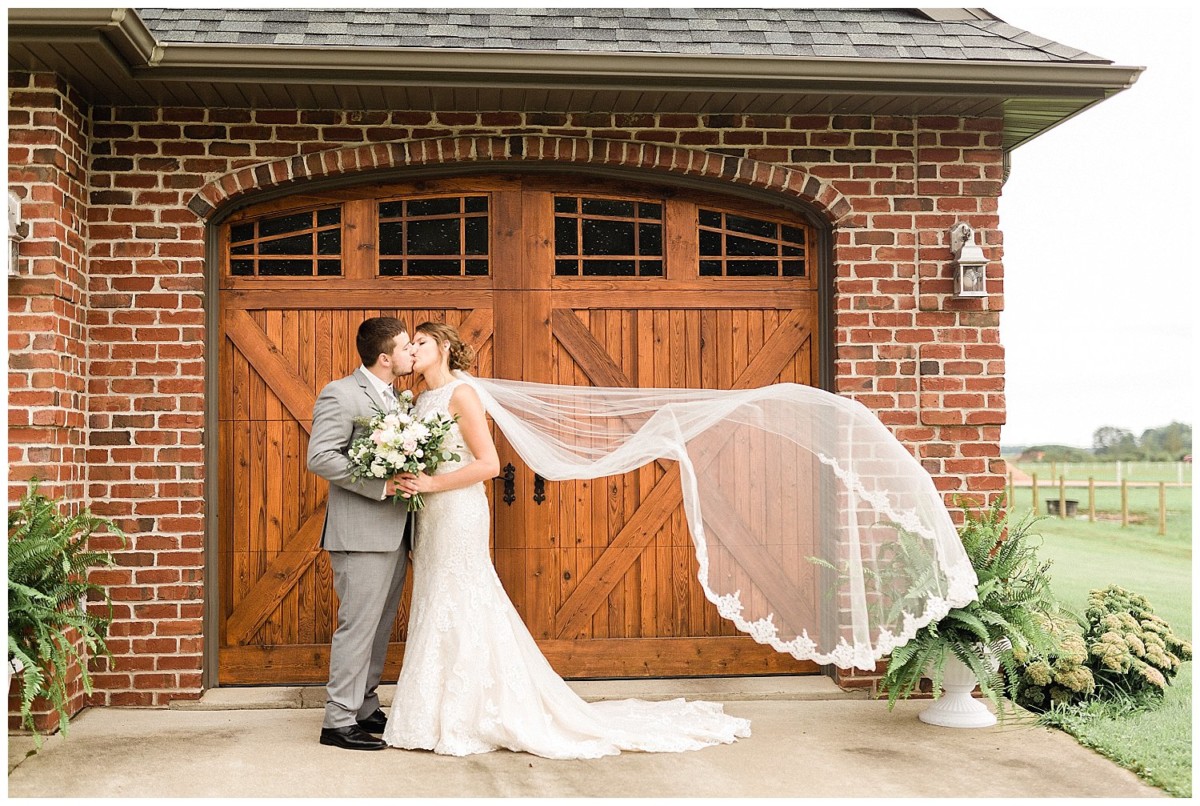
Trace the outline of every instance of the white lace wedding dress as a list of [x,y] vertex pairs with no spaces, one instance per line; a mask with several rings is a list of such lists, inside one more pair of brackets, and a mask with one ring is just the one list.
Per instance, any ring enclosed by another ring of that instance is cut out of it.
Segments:
[[[579,698],[547,663],[504,590],[489,557],[490,514],[483,483],[462,489],[425,495],[426,507],[418,513],[411,612],[405,655],[383,740],[392,746],[460,756],[506,749],[557,759],[595,758],[626,751],[673,752],[693,750],[750,735],[750,721],[724,714],[721,705],[707,702],[625,700],[588,703]],[[457,380],[421,395],[415,408],[419,416],[434,410],[446,411]],[[442,464],[438,472],[448,472],[474,460],[455,425],[451,432],[452,450],[460,454],[462,461]]]

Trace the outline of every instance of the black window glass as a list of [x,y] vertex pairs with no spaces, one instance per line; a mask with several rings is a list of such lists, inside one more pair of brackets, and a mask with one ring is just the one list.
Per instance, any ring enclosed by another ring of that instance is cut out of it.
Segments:
[[560,255],[575,255],[579,254],[577,223],[578,219],[557,217],[555,221],[555,254]]
[[643,202],[638,204],[638,216],[642,218],[661,220],[662,216],[662,205],[657,203],[647,203]]
[[702,276],[721,276],[721,262],[712,260],[701,260],[699,263],[699,274]]
[[379,260],[379,274],[383,276],[400,276],[404,275],[404,260],[385,260]]
[[311,260],[294,259],[288,260],[273,260],[263,259],[258,262],[259,276],[312,276],[313,265]]
[[726,276],[777,276],[777,263],[773,261],[729,260],[726,264]]
[[461,198],[455,197],[453,198],[442,198],[410,200],[407,205],[407,216],[412,217],[420,217],[438,215],[458,215],[461,211]]
[[254,261],[248,260],[235,260],[231,262],[231,274],[238,276],[252,276],[254,273]]
[[722,255],[722,237],[720,233],[706,230],[702,230],[699,234],[700,253],[703,255]]
[[394,222],[380,222],[380,254],[387,255],[399,255],[404,253],[403,242],[404,222],[396,221]]
[[268,219],[259,222],[258,237],[268,237],[310,228],[314,225],[312,212],[307,212]]
[[464,223],[465,245],[465,254],[472,255],[485,255],[488,251],[488,218],[466,218]]
[[699,215],[699,221],[702,226],[717,228],[721,228],[722,224],[721,219],[721,214],[717,212],[704,210],[700,210]]
[[727,230],[771,238],[777,238],[778,225],[773,222],[763,221],[730,214],[725,216]]
[[323,276],[341,276],[341,260],[319,260],[317,274]]
[[622,200],[584,198],[582,202],[582,212],[586,215],[593,215],[623,217],[634,217],[634,202]]
[[456,255],[461,253],[459,219],[435,219],[431,220],[411,219],[407,222],[406,244],[408,255]]
[[783,276],[800,277],[805,276],[805,263],[801,260],[785,260],[783,263]]
[[255,236],[255,227],[254,223],[245,223],[231,226],[230,235],[231,242],[237,242],[253,240]]
[[578,209],[578,200],[574,197],[555,197],[554,208],[555,212],[564,213],[575,213]]
[[403,276],[408,275],[431,276],[458,275],[485,276],[489,273],[487,256],[490,248],[488,196],[459,196],[392,200],[380,204],[379,245],[379,274],[385,276]]
[[575,260],[564,260],[560,259],[555,261],[555,271],[556,275],[565,276],[573,276],[578,275],[579,271],[578,267],[579,261]]
[[801,229],[784,225],[782,228],[782,239],[795,244],[805,244],[805,232]]
[[634,222],[615,221],[592,219],[583,219],[583,252],[587,255],[635,255]]
[[640,274],[644,276],[656,276],[661,277],[663,274],[663,265],[662,261],[640,261]]
[[322,255],[340,255],[341,251],[341,230],[326,230],[318,233],[318,253]]
[[341,209],[336,207],[318,211],[317,216],[317,222],[318,226],[331,226],[339,224],[341,219]]
[[746,238],[733,235],[725,235],[726,254],[730,256],[777,256],[778,245],[774,243]]
[[638,253],[641,255],[662,256],[662,224],[642,223],[638,225]]
[[232,247],[230,251],[234,255],[251,255],[255,254],[255,244],[250,243]]
[[442,260],[414,259],[408,261],[408,274],[413,276],[420,275],[424,276],[437,275],[460,275],[460,262],[456,260]]
[[588,276],[634,276],[636,272],[635,262],[631,260],[584,260],[583,265],[583,275]]
[[311,232],[300,235],[259,242],[259,254],[268,255],[286,255],[313,254],[313,237]]

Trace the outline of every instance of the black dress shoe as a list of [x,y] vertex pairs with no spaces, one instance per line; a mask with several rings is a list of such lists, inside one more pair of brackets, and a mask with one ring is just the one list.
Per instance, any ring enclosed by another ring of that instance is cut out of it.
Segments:
[[385,729],[387,722],[387,716],[379,708],[374,713],[364,719],[357,720],[357,726],[364,731],[372,733],[382,733]]
[[355,725],[337,728],[322,728],[320,738],[320,744],[334,746],[354,750],[381,750],[386,748],[387,744],[364,731]]

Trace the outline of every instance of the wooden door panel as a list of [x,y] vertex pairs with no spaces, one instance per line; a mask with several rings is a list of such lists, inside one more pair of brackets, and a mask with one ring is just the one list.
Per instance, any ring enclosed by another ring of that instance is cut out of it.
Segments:
[[[424,320],[449,322],[478,350],[478,375],[576,385],[731,388],[783,381],[811,385],[815,380],[816,277],[701,277],[695,228],[699,208],[719,203],[711,194],[562,176],[460,177],[376,187],[374,196],[350,189],[272,202],[234,214],[233,223],[306,205],[344,203],[343,277],[234,277],[228,263],[221,268],[219,359],[219,679],[221,683],[318,683],[325,680],[337,604],[327,555],[317,548],[327,485],[305,468],[313,400],[323,385],[359,366],[353,343],[357,323],[368,316],[396,313],[413,326]],[[562,675],[578,677],[780,673],[816,670],[755,643],[721,618],[699,588],[675,464],[662,461],[616,478],[546,484],[544,501],[534,501],[534,475],[495,430],[502,465],[514,463],[516,500],[509,506],[488,486],[494,514],[493,558],[504,587],[550,662]],[[490,192],[489,275],[376,277],[377,199],[443,192]],[[664,201],[665,271],[661,277],[555,276],[555,194],[609,194]],[[772,587],[803,585],[804,560],[779,548],[766,569],[744,547],[757,538],[739,531],[710,548],[710,569],[757,597],[746,570]],[[785,528],[812,528],[809,517],[781,506],[750,525],[755,535]],[[393,628],[385,679],[400,671],[408,598]],[[715,495],[705,506],[737,508],[742,488],[757,481],[730,473],[726,496]],[[805,457],[784,457],[765,474],[803,478]],[[741,200],[724,206],[746,215],[787,216],[766,206]],[[783,618],[810,617],[814,603],[797,603],[803,613],[779,614]],[[421,391],[411,378],[400,386]]]
[[[552,623],[558,641],[658,640],[689,638],[696,653],[711,656],[715,668],[728,668],[726,659],[716,660],[714,638],[721,635],[737,641],[739,634],[707,601],[695,576],[694,555],[681,504],[678,470],[673,463],[659,462],[616,478],[551,484],[557,505],[552,529],[560,545],[561,571],[566,579],[557,592],[560,602]],[[811,314],[806,310],[742,309],[672,310],[648,308],[552,310],[554,383],[606,386],[744,388],[803,377],[808,382],[812,347]],[[774,586],[790,584],[795,578],[750,560],[757,553],[744,551],[747,540],[759,540],[744,533],[732,536],[715,552],[713,572],[726,575],[749,596],[759,596],[746,575],[748,569],[759,578],[774,578]],[[730,497],[711,505],[735,507],[739,489],[755,480],[733,476],[727,480]],[[555,667],[565,674],[584,674],[587,670]],[[705,662],[692,658],[693,669]],[[753,443],[736,449],[753,451]]]
[[[491,309],[430,308],[381,310],[350,309],[250,310],[229,306],[222,315],[222,372],[219,431],[222,487],[220,572],[222,596],[219,672],[220,683],[279,682],[279,673],[296,682],[317,682],[327,675],[327,666],[308,670],[307,665],[330,642],[336,623],[336,603],[328,557],[319,547],[328,483],[308,471],[306,461],[312,409],[317,394],[327,382],[350,373],[361,363],[352,341],[359,322],[372,315],[398,315],[412,326],[426,320],[447,322],[459,328],[466,340],[478,349],[480,372],[491,374]],[[403,642],[408,601],[407,594],[392,631],[393,641]],[[401,385],[421,391],[414,378],[406,378]]]

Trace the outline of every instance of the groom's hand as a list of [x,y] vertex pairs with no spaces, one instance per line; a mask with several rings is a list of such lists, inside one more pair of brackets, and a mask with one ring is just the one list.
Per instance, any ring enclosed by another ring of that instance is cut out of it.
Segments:
[[[399,481],[399,476],[390,479],[386,482],[385,489],[385,497],[392,497],[403,488]],[[405,498],[411,497],[406,493],[402,496]]]

